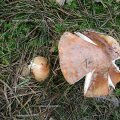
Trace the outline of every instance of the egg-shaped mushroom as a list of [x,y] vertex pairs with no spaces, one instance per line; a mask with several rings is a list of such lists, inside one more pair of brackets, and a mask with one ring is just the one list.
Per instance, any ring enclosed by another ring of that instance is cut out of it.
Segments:
[[30,70],[34,78],[35,79],[40,82],[43,81],[49,76],[50,70],[49,64],[47,58],[40,56],[38,56],[34,58],[33,59],[30,64],[29,67]]

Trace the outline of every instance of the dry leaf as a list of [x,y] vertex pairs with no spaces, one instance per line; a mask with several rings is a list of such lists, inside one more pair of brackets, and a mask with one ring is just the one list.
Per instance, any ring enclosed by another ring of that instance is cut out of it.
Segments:
[[117,3],[120,2],[120,0],[116,0]]
[[74,0],[66,0],[66,3],[70,3]]
[[56,0],[56,1],[59,5],[63,6],[65,2],[65,0]]
[[27,64],[24,64],[23,68],[22,69],[21,75],[24,76],[24,77],[29,75],[30,73],[30,69],[29,69]]

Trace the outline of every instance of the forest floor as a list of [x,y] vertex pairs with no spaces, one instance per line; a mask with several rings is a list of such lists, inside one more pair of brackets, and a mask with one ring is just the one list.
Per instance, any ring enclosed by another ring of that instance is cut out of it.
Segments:
[[[84,31],[90,29],[100,32],[106,33],[114,37],[118,40],[120,39],[120,2],[113,0],[74,0],[68,4],[61,7],[51,0],[0,0],[0,120],[120,120],[120,108],[119,104],[120,100],[120,85],[118,84],[113,92],[113,95],[111,96],[96,98],[87,98],[83,96],[83,91],[84,79],[80,80],[79,82],[74,85],[69,85],[65,80],[61,72],[59,64],[58,51],[57,46],[61,35],[66,31],[74,32],[75,31]],[[51,72],[49,77],[45,82],[39,83],[29,76],[25,77],[22,74],[22,69],[25,65],[29,63],[32,58],[39,55],[40,55],[48,58],[51,68]],[[118,66],[120,62],[118,60]]]

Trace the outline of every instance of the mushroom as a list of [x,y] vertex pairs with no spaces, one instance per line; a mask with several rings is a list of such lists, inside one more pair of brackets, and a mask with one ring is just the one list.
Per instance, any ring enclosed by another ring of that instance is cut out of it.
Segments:
[[115,60],[119,59],[120,55],[120,47],[118,43],[113,37],[100,33],[92,31],[89,31],[81,33],[77,32],[73,34],[69,32],[65,32],[61,37],[58,48],[59,50],[60,67],[63,74],[65,78],[69,84],[74,84],[85,76],[86,76],[84,86],[84,95],[87,97],[95,97],[108,95],[110,92],[110,87],[115,88],[116,84],[120,81],[120,72],[119,68],[115,65]]
[[34,58],[31,62],[29,66],[29,68],[31,72],[32,73],[34,78],[38,81],[40,82],[45,80],[49,75],[50,70],[49,65],[47,58],[40,56],[38,56]]

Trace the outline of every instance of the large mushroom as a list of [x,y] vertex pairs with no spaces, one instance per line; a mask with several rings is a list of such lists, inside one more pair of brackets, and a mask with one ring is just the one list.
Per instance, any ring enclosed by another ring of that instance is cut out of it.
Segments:
[[120,47],[118,43],[113,37],[100,33],[99,33],[92,31],[88,31],[82,33],[76,32],[73,34],[69,32],[65,32],[61,37],[58,48],[59,50],[59,54],[60,64],[61,70],[65,78],[69,84],[74,84],[85,76],[86,76],[85,80],[84,89],[84,95],[88,97],[95,97],[108,95],[110,92],[110,87],[115,88],[116,84],[120,81],[120,72],[119,68],[115,65],[115,60],[119,59],[120,55]]

